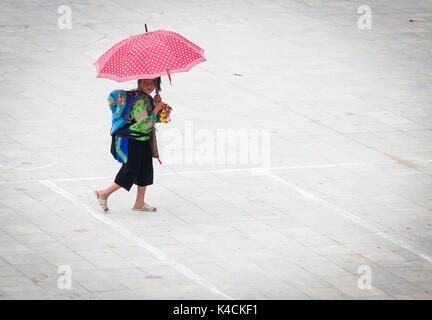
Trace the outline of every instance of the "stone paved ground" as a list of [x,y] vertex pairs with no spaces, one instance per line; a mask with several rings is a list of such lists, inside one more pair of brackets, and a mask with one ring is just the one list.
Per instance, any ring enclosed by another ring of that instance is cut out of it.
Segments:
[[[364,1],[85,1],[3,1],[0,22],[0,132],[0,298],[5,299],[353,299],[432,299],[432,206],[431,57],[432,3],[427,1],[372,1],[372,29],[360,29],[358,8]],[[152,30],[161,29],[177,31],[204,48],[208,60],[184,74],[174,74],[171,87],[164,76],[161,95],[174,109],[172,123],[158,126],[162,166],[155,161],[155,183],[147,190],[146,201],[158,207],[158,213],[140,214],[131,211],[136,185],[129,193],[120,189],[109,198],[110,215],[100,212],[92,192],[111,183],[120,166],[109,154],[110,113],[105,100],[110,90],[134,88],[135,82],[118,83],[95,77],[94,61],[115,43],[131,35],[144,32],[144,22]],[[250,156],[241,162],[238,151],[217,149],[217,133],[235,129],[243,129],[255,147],[254,136],[271,138],[258,149],[261,159]],[[58,25],[60,5],[71,7],[72,29],[61,29]],[[61,289],[65,278],[71,274],[72,288]]]

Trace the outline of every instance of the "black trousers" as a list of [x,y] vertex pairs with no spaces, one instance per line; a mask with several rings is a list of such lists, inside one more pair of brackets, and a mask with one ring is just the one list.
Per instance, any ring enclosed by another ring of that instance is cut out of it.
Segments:
[[115,178],[114,182],[129,191],[134,183],[139,186],[145,186],[153,184],[153,163],[149,140],[142,141],[128,138],[128,158],[127,162],[123,164]]

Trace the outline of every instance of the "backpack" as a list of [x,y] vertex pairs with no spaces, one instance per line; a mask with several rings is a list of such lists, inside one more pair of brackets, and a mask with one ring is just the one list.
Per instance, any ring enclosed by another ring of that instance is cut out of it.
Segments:
[[[160,164],[162,164],[159,158],[156,136],[155,131],[155,126],[149,135],[141,132],[130,130],[129,127],[137,121],[133,118],[131,122],[127,122],[121,127],[113,134],[111,129],[110,133],[112,137],[110,151],[116,161],[117,159],[117,155],[115,145],[115,137],[117,136],[132,139],[147,136],[149,136],[149,143],[152,155],[153,158],[157,158]],[[133,96],[131,91],[127,91],[126,98],[126,105],[121,115],[122,118],[125,119],[128,117],[132,109]]]

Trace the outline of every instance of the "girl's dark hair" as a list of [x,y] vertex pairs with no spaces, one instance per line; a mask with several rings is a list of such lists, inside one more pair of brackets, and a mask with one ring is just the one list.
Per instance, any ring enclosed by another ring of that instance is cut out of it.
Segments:
[[163,91],[161,89],[161,77],[156,78],[154,80],[156,89],[156,93],[157,95],[159,91]]
[[[157,94],[160,92],[158,91],[162,91],[161,86],[161,77],[160,77],[153,79],[154,81],[156,93]],[[141,92],[140,87],[139,85],[141,80],[145,80],[143,79],[138,79],[137,82],[137,89],[135,91]]]

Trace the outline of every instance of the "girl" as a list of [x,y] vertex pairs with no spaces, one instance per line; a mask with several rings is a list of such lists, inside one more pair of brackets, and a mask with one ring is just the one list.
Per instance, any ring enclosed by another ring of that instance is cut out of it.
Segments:
[[[155,79],[138,79],[138,88],[128,92],[123,90],[113,90],[107,99],[113,115],[113,125],[110,132],[113,136],[112,152],[116,159],[123,164],[115,178],[114,183],[104,189],[93,191],[100,205],[104,212],[110,211],[107,205],[107,200],[110,195],[117,190],[123,188],[129,192],[133,184],[137,184],[137,195],[135,203],[132,210],[139,211],[154,211],[158,210],[144,201],[146,186],[153,184],[153,166],[151,146],[149,142],[151,136],[154,132],[155,123],[160,122],[160,112],[163,107],[163,103],[158,91],[161,91],[160,86],[161,81],[160,77]],[[156,88],[156,94],[153,100],[150,94]],[[131,111],[128,110],[128,104]]]

